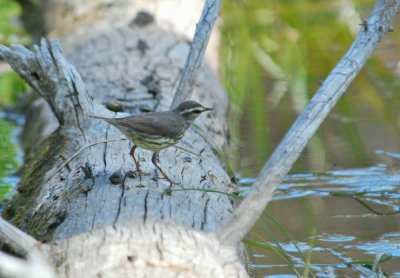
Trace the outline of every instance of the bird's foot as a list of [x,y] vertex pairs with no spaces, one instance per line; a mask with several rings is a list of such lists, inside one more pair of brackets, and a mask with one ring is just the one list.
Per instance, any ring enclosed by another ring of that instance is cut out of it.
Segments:
[[140,176],[141,178],[142,175],[145,176],[149,175],[151,173],[144,172],[139,168],[133,171],[132,170],[127,172],[127,175],[132,178],[134,178],[138,176]]
[[165,180],[169,182],[171,187],[173,185],[175,184],[179,184],[178,183],[170,179],[167,175],[162,172],[162,173],[164,177],[162,177],[158,176],[158,179]]
[[162,179],[166,180],[170,183],[170,187],[172,187],[173,184],[177,184],[178,183],[174,181],[169,178],[168,175],[167,176],[158,164],[157,165],[158,154],[154,152],[151,160],[153,164],[161,173],[164,177],[159,177],[157,174],[158,178],[158,179]]

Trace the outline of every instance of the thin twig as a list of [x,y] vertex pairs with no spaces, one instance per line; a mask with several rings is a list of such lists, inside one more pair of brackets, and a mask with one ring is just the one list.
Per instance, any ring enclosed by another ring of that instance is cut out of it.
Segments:
[[197,191],[211,193],[215,193],[228,196],[229,197],[235,200],[242,200],[242,196],[229,193],[222,191],[210,189],[198,188],[182,188],[180,189],[167,189],[166,188],[165,193],[169,194],[173,192],[186,191]]
[[186,148],[175,145],[174,146],[174,147],[181,150],[192,154],[198,157],[202,157],[200,155],[187,149]]
[[305,109],[293,125],[261,171],[248,196],[236,209],[232,218],[218,234],[221,241],[228,245],[237,246],[254,225],[272,198],[274,191],[300,155],[302,151],[315,132],[361,69],[383,36],[392,30],[392,23],[396,14],[400,8],[400,0],[378,0],[376,5],[369,19],[364,22],[368,27],[363,27],[349,50],[327,78]]
[[192,95],[194,86],[196,82],[198,73],[199,73],[202,63],[204,55],[210,36],[213,27],[217,18],[221,0],[206,0],[199,23],[197,24],[196,29],[189,53],[178,85],[170,109],[171,110],[178,106],[182,102],[187,99]]
[[46,183],[51,179],[63,168],[75,158],[85,149],[95,145],[100,144],[117,141],[128,140],[125,138],[116,138],[112,139],[106,139],[108,140],[99,141],[86,145],[81,148],[70,157],[63,162],[55,171],[52,175],[45,180],[44,183]]

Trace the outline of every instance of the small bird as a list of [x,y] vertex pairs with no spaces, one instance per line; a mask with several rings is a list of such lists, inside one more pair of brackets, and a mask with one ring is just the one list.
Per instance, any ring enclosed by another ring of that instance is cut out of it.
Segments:
[[206,108],[194,101],[186,101],[180,104],[175,109],[168,111],[156,112],[152,112],[121,118],[108,118],[93,116],[92,117],[104,120],[115,127],[121,132],[134,144],[130,151],[132,157],[136,166],[136,172],[140,174],[145,174],[141,170],[139,164],[134,155],[134,153],[137,147],[153,151],[152,162],[155,166],[171,184],[175,183],[168,177],[157,163],[158,154],[161,150],[176,144],[183,136],[194,120],[203,112],[214,110],[211,108]]

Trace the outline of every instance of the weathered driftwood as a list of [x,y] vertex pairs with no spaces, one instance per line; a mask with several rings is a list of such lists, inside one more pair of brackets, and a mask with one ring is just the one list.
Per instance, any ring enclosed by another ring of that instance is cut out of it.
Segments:
[[0,277],[13,277],[15,278],[19,277],[23,278],[27,277],[36,278],[47,278],[56,277],[53,268],[50,264],[47,256],[48,252],[43,252],[37,248],[41,245],[33,238],[10,224],[0,217],[0,241],[1,245],[5,245],[12,248],[13,251],[18,254],[25,257],[25,259],[21,259],[17,257],[10,255],[0,251]]
[[[92,22],[75,31],[76,42],[72,33],[65,39],[74,46],[68,49],[68,62],[64,57],[58,42],[43,40],[31,51],[21,46],[0,47],[0,54],[47,102],[35,101],[35,107],[42,111],[41,118],[27,118],[27,126],[44,127],[26,133],[34,136],[28,141],[27,165],[17,194],[4,211],[4,216],[19,227],[41,241],[50,243],[39,248],[57,268],[58,275],[76,277],[82,274],[82,262],[94,271],[83,273],[88,276],[99,274],[103,276],[126,273],[145,276],[157,273],[164,277],[175,276],[177,272],[189,276],[245,276],[246,272],[239,259],[236,247],[224,246],[216,241],[215,236],[199,232],[215,232],[228,221],[233,210],[233,202],[228,195],[207,191],[209,189],[228,193],[236,190],[225,170],[218,153],[227,143],[226,113],[228,104],[226,96],[214,75],[205,66],[199,74],[193,98],[207,106],[216,108],[214,112],[200,118],[177,145],[191,151],[185,151],[180,148],[170,148],[160,153],[160,164],[170,177],[180,183],[171,187],[157,178],[157,174],[150,161],[151,152],[137,151],[143,170],[151,175],[131,177],[127,173],[135,168],[129,153],[131,143],[125,140],[114,140],[122,137],[114,128],[88,116],[94,114],[112,117],[116,114],[103,107],[117,100],[131,114],[149,110],[167,110],[172,101],[173,93],[190,46],[177,35],[159,27],[156,13],[140,11],[140,3],[131,3],[136,9],[136,17],[127,24],[101,30],[106,19],[99,20],[101,27]],[[83,38],[82,32],[90,30],[88,26],[94,27],[88,38]],[[89,6],[79,1],[77,10]],[[55,117],[57,121],[45,119]],[[35,124],[43,119],[40,125]]]
[[[0,227],[8,230],[6,234],[0,233],[0,240],[22,248],[24,253],[28,253],[25,260],[0,252],[0,277],[42,278],[61,277],[205,277],[247,277],[242,264],[237,258],[237,247],[224,245],[212,234],[208,234],[167,221],[147,221],[145,225],[140,221],[129,221],[95,230],[76,236],[46,244],[41,244],[0,218]],[[57,266],[57,275],[52,271],[53,266]],[[29,244],[20,244],[20,239]]]
[[[23,209],[22,215],[9,209],[6,213],[17,223],[41,239],[52,240],[51,244],[39,245],[35,250],[47,256],[57,266],[58,274],[63,276],[94,275],[110,276],[114,275],[161,276],[166,277],[174,275],[193,276],[246,276],[245,272],[237,257],[237,245],[249,230],[269,201],[275,188],[294,162],[307,142],[361,68],[382,36],[391,30],[391,23],[400,6],[400,1],[378,1],[372,15],[365,23],[353,46],[327,79],[264,168],[252,191],[235,212],[233,218],[221,229],[222,225],[230,218],[230,200],[221,194],[191,191],[199,196],[180,191],[168,195],[161,184],[143,177],[146,187],[142,188],[137,180],[123,176],[122,185],[113,185],[108,182],[108,174],[121,168],[124,172],[128,170],[126,155],[116,156],[128,148],[127,142],[109,143],[99,152],[95,141],[105,139],[92,129],[107,128],[107,137],[112,138],[114,131],[87,119],[87,113],[108,113],[85,95],[85,87],[80,85],[79,77],[72,66],[63,59],[57,45],[43,42],[33,55],[25,49],[20,47],[10,50],[3,47],[0,51],[17,70],[53,105],[52,109],[62,126],[46,140],[52,144],[38,155],[41,162],[47,156],[53,165],[46,174],[44,164],[34,164],[29,173],[36,186],[44,181],[45,188],[30,188],[23,184],[20,195],[16,201]],[[159,88],[171,89],[178,74],[171,57],[179,59],[178,55],[170,55],[179,44],[173,43],[158,53],[157,59],[146,58],[148,42],[160,41],[161,33],[156,40],[157,28],[151,24],[132,28],[139,33],[135,44],[130,44],[127,38],[135,37],[131,30],[123,28],[93,38],[71,55],[72,60],[77,64],[88,85],[88,92],[96,92],[96,99],[104,103],[108,101],[97,94],[107,91],[124,100],[130,91],[136,92],[133,101],[147,102],[150,107],[156,106],[153,99],[146,98],[148,92],[169,99],[164,90],[153,90]],[[214,162],[212,148],[206,144],[201,153],[207,156],[202,160],[206,165],[197,162],[205,176],[185,176],[196,156],[183,156],[178,149],[162,158],[175,162],[173,167],[180,167],[183,184],[200,181],[200,186],[204,189],[203,179],[215,188],[229,192],[230,183],[219,162]],[[111,50],[114,45],[106,43],[115,40],[122,46],[122,51],[136,49],[142,55],[135,65],[140,65],[143,58],[145,62],[140,72],[129,68],[131,58],[114,55],[108,56],[104,49]],[[82,63],[83,58],[99,52],[110,62],[106,68],[95,68],[102,63],[95,59]],[[192,130],[187,142],[200,150],[204,145],[197,131]],[[223,130],[210,129],[207,134],[218,144],[224,144]],[[213,103],[217,97],[223,99],[224,95],[213,93],[211,101],[207,94],[199,101]],[[30,202],[23,208],[24,194],[34,195],[34,207]],[[75,157],[66,164],[56,155],[64,153]],[[131,70],[142,82],[123,78]],[[73,101],[65,103],[65,98],[50,97],[61,93]],[[153,28],[151,38],[147,38],[144,28]],[[182,221],[187,213],[191,216],[192,222]],[[65,77],[60,79],[42,79],[47,73],[47,78],[53,76]],[[217,114],[207,120],[214,121],[223,115]],[[115,167],[111,162],[119,162],[122,167]],[[207,234],[198,230],[220,232]],[[85,169],[83,174],[78,172],[81,165]],[[52,84],[47,91],[43,90],[48,83]],[[43,217],[47,220],[35,225]],[[84,266],[93,266],[89,272]],[[99,71],[105,71],[107,75],[101,75]],[[90,147],[78,149],[85,144]],[[78,223],[82,219],[90,222]],[[195,212],[201,212],[200,219]],[[71,119],[63,119],[67,114]],[[108,202],[116,202],[114,207]],[[64,167],[56,168],[57,163]],[[33,207],[33,213],[27,213]]]
[[[84,42],[68,57],[78,68],[85,81],[85,85],[75,68],[64,59],[57,42],[50,43],[44,40],[31,52],[23,47],[1,48],[2,54],[12,66],[48,103],[60,126],[43,145],[46,151],[44,155],[37,155],[41,168],[33,166],[27,168],[33,172],[22,180],[18,194],[14,199],[15,204],[19,204],[17,213],[6,209],[6,214],[16,224],[41,240],[60,239],[131,218],[173,220],[183,225],[206,231],[216,231],[220,225],[229,219],[232,209],[231,200],[225,195],[200,191],[185,191],[180,189],[212,189],[227,192],[236,190],[219,161],[217,153],[205,138],[215,145],[225,145],[226,133],[225,115],[227,104],[226,96],[211,73],[207,70],[201,71],[196,97],[204,105],[219,108],[197,122],[198,128],[190,129],[179,145],[190,149],[192,153],[176,148],[170,148],[160,154],[160,164],[178,184],[172,187],[172,194],[165,194],[170,185],[158,179],[154,167],[149,163],[150,153],[146,151],[137,152],[146,171],[151,175],[133,178],[124,174],[135,169],[128,152],[131,143],[123,140],[96,144],[106,139],[122,137],[113,127],[87,116],[95,114],[115,115],[93,102],[89,94],[99,103],[107,103],[116,98],[127,107],[132,106],[131,112],[143,110],[166,110],[171,102],[172,94],[189,49],[188,44],[179,40],[174,34],[168,33],[151,21],[143,27],[136,18],[130,26],[116,29]],[[121,181],[114,184],[109,180],[113,173],[122,173]],[[84,149],[73,160],[68,159],[83,147]]]

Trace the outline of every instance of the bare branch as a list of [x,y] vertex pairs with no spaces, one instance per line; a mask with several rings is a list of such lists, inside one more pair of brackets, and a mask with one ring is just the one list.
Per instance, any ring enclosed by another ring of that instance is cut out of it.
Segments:
[[330,74],[302,113],[298,118],[280,144],[261,171],[249,195],[239,206],[234,213],[233,217],[218,234],[221,241],[227,244],[236,246],[246,235],[254,225],[273,196],[273,193],[283,178],[291,168],[312,136],[361,69],[383,36],[391,30],[392,23],[396,14],[400,8],[400,0],[379,0],[369,18],[365,23],[352,46]]
[[41,251],[37,249],[40,243],[30,236],[6,221],[0,217],[0,242],[9,246],[18,254],[27,258],[25,260],[5,253],[0,251],[0,277],[19,278],[27,277],[38,278],[48,278],[55,277],[53,269],[47,262]]
[[184,69],[170,108],[171,110],[178,106],[183,101],[187,99],[192,95],[194,86],[197,79],[198,73],[201,67],[204,55],[210,36],[212,30],[218,15],[221,0],[206,0],[199,23],[197,25],[189,54],[186,61]]
[[51,266],[47,262],[38,251],[31,251],[28,255],[26,260],[11,256],[3,252],[0,252],[0,276],[7,278],[23,278],[27,277],[34,278],[49,278],[56,277],[55,273]]
[[31,250],[33,246],[37,245],[38,243],[34,238],[27,234],[22,231],[5,220],[0,216],[0,243],[4,243],[8,245],[17,253],[24,256]]

